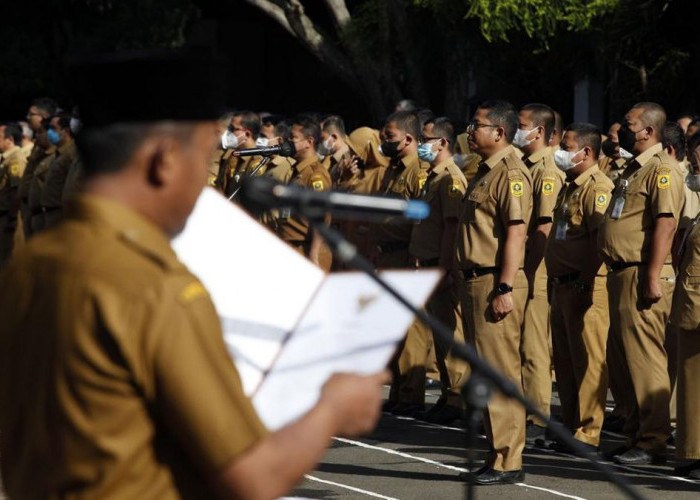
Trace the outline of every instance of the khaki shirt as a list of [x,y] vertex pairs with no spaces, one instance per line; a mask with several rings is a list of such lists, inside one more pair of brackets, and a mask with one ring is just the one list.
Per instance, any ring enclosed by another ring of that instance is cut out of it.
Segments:
[[[684,203],[678,225],[677,233],[682,234],[684,230],[688,227],[693,220],[700,211],[700,193],[690,190],[685,183],[683,183],[684,191]],[[687,160],[678,163],[678,170],[684,181],[690,170],[689,169]]]
[[27,164],[21,178],[18,193],[20,199],[23,203],[27,202],[33,175],[36,168],[49,154],[49,150],[45,150],[37,146],[33,150],[27,161]]
[[70,165],[63,191],[62,200],[64,207],[69,200],[76,196],[76,195],[81,189],[84,176],[83,167],[79,158],[76,158],[74,162]]
[[2,469],[5,489],[11,498],[157,498],[162,499],[214,497],[208,478],[255,445],[267,433],[242,389],[237,371],[224,345],[220,321],[207,291],[177,258],[166,236],[146,219],[123,206],[95,197],[80,197],[57,228],[35,236],[2,274],[0,286],[14,293],[0,295],[0,414]]
[[[383,174],[375,179],[381,182],[375,193],[384,196],[406,199],[416,199],[420,198],[423,186],[427,178],[427,174],[430,164],[420,161],[416,152],[403,159],[395,160],[387,167],[379,167],[383,170]],[[374,241],[380,245],[390,243],[401,242],[405,243],[407,248],[411,237],[412,223],[398,217],[390,217],[380,224],[376,224],[373,229]]]
[[509,223],[518,222],[529,224],[532,211],[532,179],[529,171],[517,154],[512,146],[508,146],[482,162],[476,175],[469,184],[460,221],[460,231],[457,238],[457,264],[459,269],[469,269],[483,267],[500,267],[503,249]]
[[[316,157],[313,157],[299,162],[294,166],[292,175],[289,184],[312,189],[315,191],[329,191],[332,186],[329,174],[325,168],[321,165]],[[305,218],[293,213],[285,214],[284,210],[280,210],[280,217],[277,222],[277,234],[283,241],[296,244],[309,243],[311,240],[311,233],[309,223]]]
[[232,150],[222,150],[217,148],[214,152],[208,166],[208,173],[207,184],[211,187],[217,188],[217,180],[219,177],[221,168],[225,168],[232,154]]
[[[609,264],[618,262],[635,263],[648,261],[656,218],[661,214],[670,214],[679,222],[684,196],[683,187],[684,181],[678,171],[675,160],[668,155],[659,142],[630,162],[616,184],[612,199],[599,230],[598,239],[598,247],[605,263]],[[612,218],[612,212],[618,199],[624,199],[624,206],[619,218]],[[665,263],[671,263],[670,252]],[[624,180],[629,184],[623,189]]]
[[672,303],[672,307],[669,320],[673,325],[686,330],[696,331],[700,329],[700,225],[696,221],[686,239],[684,253],[678,272]]
[[552,220],[554,209],[558,195],[565,182],[565,174],[556,166],[551,148],[547,147],[532,154],[524,160],[525,165],[529,168],[533,183],[533,206],[532,219],[530,225],[529,234],[531,235],[536,228],[540,220],[545,219]]
[[412,256],[422,260],[439,258],[440,254],[445,220],[451,218],[458,219],[462,208],[462,203],[467,187],[467,180],[451,158],[429,170],[427,179],[421,191],[420,199],[428,203],[430,210],[429,216],[413,226],[410,242],[409,251]]
[[5,152],[0,160],[0,212],[5,212],[17,207],[17,193],[26,164],[26,157],[19,146],[14,146],[13,148]]
[[548,276],[557,277],[583,271],[587,260],[592,257],[591,252],[597,242],[597,232],[611,199],[614,184],[595,164],[582,173],[563,188],[558,197],[554,213],[554,223],[549,236],[545,253],[545,262]]
[[[242,177],[251,174],[263,159],[261,156],[243,156],[245,157],[232,158],[231,167],[228,172],[228,176],[225,187],[224,192],[227,196],[231,196],[233,193],[241,184]],[[264,165],[254,174],[257,176],[263,175],[267,169],[266,165]]]
[[610,158],[606,157],[606,162],[600,166],[601,171],[607,176],[615,183],[622,174],[627,164],[627,160],[620,158],[613,160]]
[[35,215],[41,213],[42,209],[42,193],[44,189],[46,179],[50,167],[55,159],[56,149],[53,145],[50,148],[46,150],[46,156],[39,162],[34,170],[30,183],[28,197],[28,205],[32,214]]
[[70,167],[77,158],[77,150],[74,142],[71,141],[57,148],[55,158],[48,170],[42,194],[41,203],[44,208],[49,209],[63,208],[63,192],[66,180]]
[[28,143],[22,146],[20,146],[22,153],[27,160],[28,160],[35,148],[35,143],[33,142],[28,142]]
[[284,184],[288,184],[294,172],[293,166],[297,162],[292,158],[276,155],[271,158],[269,165],[264,175],[271,177],[277,181]]
[[358,155],[365,165],[365,169],[368,170],[383,166],[388,166],[390,162],[389,158],[383,155],[379,152],[379,148],[381,141],[379,131],[368,127],[360,127],[349,134],[348,137]]

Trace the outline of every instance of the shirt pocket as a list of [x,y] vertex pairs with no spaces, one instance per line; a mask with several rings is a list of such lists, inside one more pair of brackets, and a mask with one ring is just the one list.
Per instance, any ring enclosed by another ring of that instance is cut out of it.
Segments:
[[567,219],[571,225],[578,226],[582,225],[583,217],[583,205],[581,200],[581,196],[580,194],[576,196],[572,196],[570,200],[566,211],[566,215]]
[[694,288],[700,287],[700,265],[689,265],[685,271],[684,284],[691,286]]
[[474,190],[467,196],[466,207],[467,220],[472,224],[481,224],[489,222],[493,224],[493,219],[495,215],[494,211],[490,207],[488,190]]

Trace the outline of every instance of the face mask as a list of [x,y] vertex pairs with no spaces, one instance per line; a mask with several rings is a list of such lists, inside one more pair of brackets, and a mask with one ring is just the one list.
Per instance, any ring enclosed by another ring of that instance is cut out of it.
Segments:
[[453,160],[458,167],[463,168],[466,164],[467,159],[467,155],[465,154],[456,154],[454,155],[453,156]]
[[379,146],[379,150],[381,154],[387,157],[392,158],[396,158],[399,152],[398,148],[400,141],[391,142],[385,141]]
[[47,139],[49,143],[55,146],[57,146],[60,140],[60,138],[59,134],[52,128],[47,131]]
[[555,152],[554,157],[555,163],[559,169],[565,172],[574,168],[581,163],[583,160],[576,163],[573,162],[573,158],[581,152],[583,151],[583,149],[576,152],[570,152],[560,149]]
[[227,130],[222,134],[221,138],[222,148],[225,149],[235,149],[240,146],[241,141],[241,137],[237,136],[231,131]]
[[74,117],[70,119],[70,129],[73,134],[76,135],[79,131],[81,127],[81,123],[79,119]]
[[256,147],[261,148],[270,146],[269,145],[269,139],[265,137],[258,137],[256,140]]
[[520,129],[517,130],[512,143],[515,147],[521,148],[525,147],[532,143],[536,138],[527,139],[527,135],[528,136],[538,128],[536,127],[528,131]]
[[621,151],[623,149],[627,151],[633,151],[635,145],[638,141],[636,137],[638,133],[642,131],[643,129],[637,131],[633,131],[629,129],[625,124],[618,130],[618,138]]
[[696,192],[700,192],[700,174],[694,174],[688,173],[685,179],[686,184],[691,191]]
[[325,141],[318,145],[318,154],[322,155],[323,156],[328,156],[333,154],[333,142],[332,144],[333,139],[332,137],[328,137]]
[[431,163],[436,159],[438,152],[432,150],[432,144],[428,143],[424,143],[419,145],[418,150],[418,155],[421,160],[426,162]]
[[619,154],[622,159],[628,160],[634,157],[634,155],[625,149],[621,147],[619,149]]

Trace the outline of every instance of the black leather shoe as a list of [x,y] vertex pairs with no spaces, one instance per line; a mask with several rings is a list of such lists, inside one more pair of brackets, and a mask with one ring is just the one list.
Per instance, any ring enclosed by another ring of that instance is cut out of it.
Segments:
[[614,456],[613,461],[618,464],[623,465],[646,465],[663,463],[667,460],[665,456],[658,454],[654,454],[646,450],[634,446],[624,453]]
[[533,445],[539,440],[544,442],[545,438],[546,429],[535,424],[531,422],[527,422],[526,427],[526,444]]
[[607,460],[608,460],[612,461],[616,456],[621,455],[625,453],[629,450],[630,450],[630,446],[623,445],[615,448],[610,451],[605,452],[603,453],[603,457]]
[[461,409],[452,405],[446,404],[443,407],[434,412],[429,412],[423,415],[421,419],[427,422],[437,424],[447,424],[463,417]]
[[616,433],[622,432],[625,424],[625,418],[621,417],[610,414],[604,418],[604,421],[601,429],[612,432],[618,432]]
[[414,418],[416,417],[425,411],[425,406],[421,404],[399,403],[389,411],[389,412],[396,416],[401,416]]
[[512,484],[523,481],[525,476],[522,469],[513,471],[497,471],[490,467],[486,468],[483,468],[472,477],[473,484],[482,485]]
[[[693,473],[700,475],[700,460],[697,460],[681,466],[674,467],[674,474],[681,476],[688,476]],[[698,475],[693,478],[698,479]]]

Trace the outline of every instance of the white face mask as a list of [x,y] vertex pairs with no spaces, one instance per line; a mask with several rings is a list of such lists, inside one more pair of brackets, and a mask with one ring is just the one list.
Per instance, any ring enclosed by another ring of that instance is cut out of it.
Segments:
[[538,128],[536,127],[528,131],[520,129],[517,130],[512,143],[515,147],[521,148],[525,147],[532,143],[536,138],[527,139],[528,136]]
[[227,130],[222,134],[221,139],[222,149],[234,149],[238,148],[241,143],[241,137],[237,136],[231,131]]
[[256,147],[261,148],[268,147],[269,145],[269,139],[266,137],[258,137],[256,140]]
[[582,149],[576,152],[570,152],[560,149],[555,152],[554,157],[555,163],[559,169],[565,172],[574,168],[584,160],[574,163],[573,158],[584,150]]
[[453,156],[453,160],[458,167],[463,169],[465,165],[467,160],[467,155],[465,154],[454,154]]
[[619,149],[619,154],[622,159],[628,160],[634,157],[634,155],[621,147]]
[[333,155],[333,137],[329,136],[327,139],[318,145],[318,153],[323,156]]
[[688,173],[685,179],[686,184],[691,191],[696,192],[700,192],[700,174],[694,174]]

